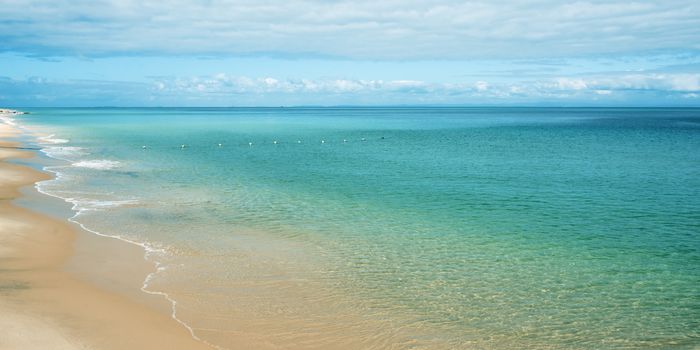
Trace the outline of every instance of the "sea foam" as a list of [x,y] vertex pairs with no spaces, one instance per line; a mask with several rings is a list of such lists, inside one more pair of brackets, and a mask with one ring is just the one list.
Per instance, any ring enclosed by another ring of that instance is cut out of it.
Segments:
[[55,134],[53,134],[46,136],[38,137],[38,139],[40,143],[49,144],[61,144],[70,142],[70,140],[59,138],[54,138]]
[[11,126],[16,126],[15,119],[13,118],[8,117],[5,113],[0,116],[0,120],[6,124],[10,125]]
[[120,162],[111,160],[84,160],[72,163],[72,166],[77,167],[88,168],[98,170],[108,170],[116,168],[122,164]]

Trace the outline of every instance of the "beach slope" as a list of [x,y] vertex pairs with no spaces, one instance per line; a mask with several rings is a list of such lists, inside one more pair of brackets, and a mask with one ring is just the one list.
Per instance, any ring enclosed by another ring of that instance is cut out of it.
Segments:
[[68,222],[43,215],[18,206],[12,203],[21,195],[19,189],[50,178],[48,174],[7,161],[11,159],[31,158],[35,156],[34,152],[21,149],[20,144],[6,141],[16,136],[17,132],[12,125],[0,123],[0,202],[0,349],[212,349],[191,336],[190,331],[162,311],[79,279],[64,269],[65,265],[73,252],[73,243],[76,236],[76,228]]

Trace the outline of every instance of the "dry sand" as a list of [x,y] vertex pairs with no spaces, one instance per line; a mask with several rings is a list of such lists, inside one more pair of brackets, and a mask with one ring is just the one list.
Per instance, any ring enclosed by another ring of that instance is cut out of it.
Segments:
[[[212,349],[207,345],[194,339],[186,328],[169,316],[169,303],[156,296],[149,296],[139,290],[141,282],[152,266],[144,261],[141,248],[122,242],[78,231],[75,226],[65,221],[25,209],[12,203],[20,195],[19,189],[49,178],[49,175],[22,165],[7,163],[7,159],[29,158],[34,156],[34,152],[15,149],[16,143],[0,141],[0,344],[1,349]],[[11,126],[0,123],[0,140],[10,138],[17,133]],[[89,238],[80,240],[78,245],[74,239],[79,236]]]

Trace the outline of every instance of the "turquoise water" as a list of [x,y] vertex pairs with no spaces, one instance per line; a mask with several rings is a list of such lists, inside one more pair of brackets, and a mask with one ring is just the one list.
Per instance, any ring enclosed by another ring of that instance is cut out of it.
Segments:
[[177,302],[177,317],[193,327],[197,335],[220,346],[233,347],[235,337],[244,337],[264,348],[448,349],[477,348],[700,348],[700,109],[436,108],[105,109],[34,109],[16,121],[45,137],[36,141],[48,155],[63,160],[49,169],[60,174],[58,179],[40,184],[41,190],[70,200],[79,212],[75,219],[94,231],[146,244],[161,270],[149,278],[148,289],[166,293]]

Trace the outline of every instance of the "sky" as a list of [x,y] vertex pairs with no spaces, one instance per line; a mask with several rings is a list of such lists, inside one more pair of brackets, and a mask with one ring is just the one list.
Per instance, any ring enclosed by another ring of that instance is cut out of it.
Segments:
[[259,0],[0,0],[0,105],[12,107],[55,106],[274,106],[323,105],[610,106],[700,106],[700,1],[588,1],[516,0],[470,1],[430,0],[281,1]]

